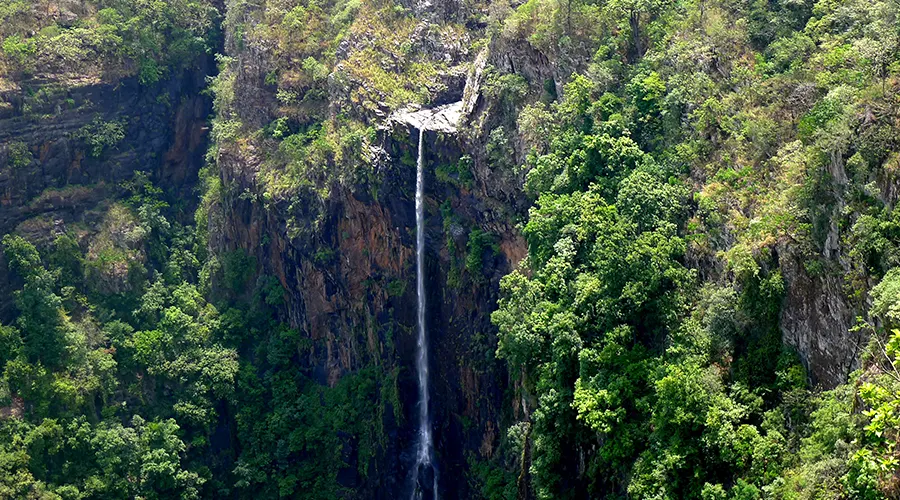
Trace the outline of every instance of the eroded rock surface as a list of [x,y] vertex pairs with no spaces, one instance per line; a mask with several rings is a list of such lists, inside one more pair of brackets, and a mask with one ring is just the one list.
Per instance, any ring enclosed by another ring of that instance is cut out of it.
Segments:
[[406,108],[392,114],[388,119],[388,124],[394,122],[406,125],[417,129],[447,133],[456,133],[463,115],[464,105],[463,101],[460,101],[434,108],[415,110]]

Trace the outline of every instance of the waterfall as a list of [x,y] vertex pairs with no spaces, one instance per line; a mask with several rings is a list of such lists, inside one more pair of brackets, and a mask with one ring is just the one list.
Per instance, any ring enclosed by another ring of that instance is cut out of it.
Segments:
[[424,193],[424,143],[425,129],[424,125],[419,128],[416,197],[417,283],[418,308],[417,312],[418,334],[416,360],[419,390],[418,412],[419,424],[415,466],[413,470],[414,480],[412,496],[414,500],[438,499],[437,475],[433,462],[433,444],[431,422],[429,411],[429,376],[428,347],[425,320],[425,297],[424,260],[425,246]]

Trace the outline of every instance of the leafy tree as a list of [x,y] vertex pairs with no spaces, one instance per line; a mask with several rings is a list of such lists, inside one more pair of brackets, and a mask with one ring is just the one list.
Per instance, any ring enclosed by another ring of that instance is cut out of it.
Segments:
[[62,302],[59,296],[55,293],[56,277],[45,268],[35,247],[19,236],[5,235],[2,241],[4,252],[8,259],[10,268],[23,280],[23,287],[15,293],[15,302],[20,314],[16,321],[24,343],[24,354],[30,362],[40,362],[51,367],[58,366],[62,361],[65,346],[63,318],[60,309]]

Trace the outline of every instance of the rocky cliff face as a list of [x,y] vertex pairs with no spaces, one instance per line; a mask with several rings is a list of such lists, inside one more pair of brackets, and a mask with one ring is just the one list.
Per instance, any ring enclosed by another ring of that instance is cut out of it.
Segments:
[[[465,478],[471,461],[493,456],[513,413],[528,413],[527,403],[509,400],[510,373],[495,357],[496,329],[489,320],[498,298],[499,283],[528,253],[517,227],[530,204],[523,192],[523,147],[517,135],[517,112],[523,103],[562,93],[564,81],[590,58],[575,47],[564,57],[552,57],[519,40],[484,36],[485,28],[454,2],[406,2],[417,18],[397,29],[402,35],[395,53],[378,45],[383,32],[376,21],[353,24],[334,50],[333,66],[320,70],[314,62],[291,60],[293,45],[278,46],[250,28],[263,26],[264,12],[229,1],[226,29],[225,102],[217,111],[222,129],[243,126],[244,137],[218,138],[215,173],[222,185],[209,210],[210,246],[219,256],[239,250],[256,261],[259,275],[275,276],[285,292],[280,317],[310,340],[299,368],[310,371],[321,384],[332,385],[348,374],[373,365],[390,376],[400,395],[384,415],[385,445],[373,459],[378,471],[363,478],[354,467],[341,476],[341,482],[367,498],[395,498],[404,490],[415,432],[415,152],[418,129],[386,119],[397,106],[391,90],[403,86],[406,99],[419,98],[433,106],[464,99],[460,133],[426,132],[426,278],[436,445],[440,472],[446,478]],[[57,234],[73,229],[87,239],[97,232],[108,207],[123,194],[119,184],[142,170],[190,212],[196,179],[206,148],[206,120],[212,105],[201,92],[211,67],[204,64],[147,88],[132,79],[73,84],[28,80],[0,95],[0,233],[17,232],[47,243]],[[816,382],[829,387],[843,381],[854,366],[860,341],[850,330],[855,312],[835,276],[811,277],[790,247],[778,248],[787,291],[781,318],[785,341],[797,348]],[[284,135],[311,135],[314,121],[340,126],[352,119],[357,127],[341,137],[361,148],[362,155],[340,157],[340,143],[314,167],[298,174],[304,181],[274,190],[272,177],[296,167],[293,163],[271,165],[282,151]],[[516,101],[485,91],[485,67],[523,78],[528,85]],[[470,498],[469,485],[462,481],[443,482],[444,498]],[[10,315],[5,265],[0,265],[0,320]],[[411,71],[404,66],[412,54],[423,57]],[[360,61],[377,65],[360,70]]]
[[[387,120],[391,107],[389,94],[372,108],[361,105],[354,92],[369,92],[374,82],[354,81],[353,62],[369,45],[368,37],[378,29],[370,24],[363,28],[356,26],[338,48],[335,69],[324,88],[329,97],[314,114],[339,122],[347,115],[370,125],[364,158],[326,159],[331,173],[314,178],[315,190],[304,184],[291,192],[273,193],[266,173],[274,156],[285,147],[268,139],[219,143],[218,164],[223,194],[210,212],[211,244],[221,255],[238,249],[253,257],[261,274],[276,276],[286,293],[282,317],[312,341],[300,369],[312,371],[321,384],[333,385],[346,374],[374,365],[392,376],[399,390],[399,407],[385,413],[386,446],[373,458],[379,473],[366,479],[349,470],[340,480],[366,498],[394,498],[405,493],[415,438],[416,415],[415,164],[418,130],[412,125]],[[499,105],[474,94],[461,133],[427,131],[425,139],[427,327],[431,345],[431,397],[439,475],[449,479],[441,487],[445,498],[467,498],[473,495],[464,479],[471,460],[489,458],[496,450],[505,427],[507,374],[504,365],[495,358],[496,329],[489,320],[497,300],[499,279],[513,269],[528,252],[515,226],[526,208],[519,174],[489,164],[482,151],[493,124],[515,119],[498,113]],[[247,37],[237,41],[233,32],[228,35],[227,52],[234,58],[223,75],[233,78],[233,100],[226,113],[247,127],[266,127],[285,113],[291,133],[305,128],[304,114],[280,101],[269,74],[287,74],[277,52]],[[427,6],[409,6],[422,12],[417,25],[408,27],[408,42],[418,54],[442,68],[427,80],[432,106],[462,99],[468,77],[470,87],[480,85],[481,73],[472,63],[479,54],[459,42],[459,33],[444,24],[460,12]],[[241,18],[248,21],[258,16],[245,13]]]
[[[376,185],[352,188],[335,187],[324,203],[322,221],[310,241],[289,236],[287,226],[291,213],[280,207],[270,209],[246,196],[224,197],[220,220],[215,217],[214,245],[221,253],[239,248],[256,258],[262,273],[276,276],[286,291],[285,319],[314,341],[305,359],[322,384],[334,385],[342,375],[373,364],[395,370],[400,397],[399,419],[389,413],[387,425],[391,444],[376,460],[384,474],[368,485],[351,478],[345,484],[380,498],[394,498],[403,489],[415,433],[416,380],[415,375],[415,164],[416,130],[401,125],[379,132],[380,150],[376,167],[382,180]],[[512,224],[491,214],[485,194],[438,177],[442,167],[460,162],[464,146],[457,137],[426,132],[426,252],[427,324],[431,345],[433,418],[440,473],[450,478],[464,477],[469,455],[490,456],[498,442],[506,378],[504,366],[495,359],[496,332],[488,317],[495,307],[499,281],[527,252]],[[237,194],[259,189],[248,168],[253,160],[222,155],[219,162],[223,182]],[[449,482],[445,485],[447,498],[468,497],[466,484]],[[472,245],[467,252],[469,240],[489,237],[488,245]],[[465,268],[467,256],[475,264]]]
[[846,381],[849,374],[858,367],[858,357],[866,341],[860,332],[851,331],[854,319],[860,312],[853,309],[842,288],[842,278],[836,275],[810,276],[804,269],[801,260],[786,248],[779,261],[785,278],[786,294],[781,316],[781,320],[784,342],[797,350],[808,369],[813,382],[823,387],[833,387]]
[[[169,199],[182,204],[187,214],[194,204],[197,172],[203,164],[206,147],[207,120],[211,109],[209,98],[201,94],[210,66],[209,61],[201,60],[195,69],[174,76],[153,86],[142,86],[136,78],[112,81],[78,82],[24,80],[16,88],[0,93],[0,141],[4,146],[0,155],[0,234],[17,232],[36,242],[49,243],[58,235],[71,230],[89,239],[98,229],[106,209],[124,192],[119,184],[132,178],[136,171],[145,172],[158,184],[165,187]],[[10,304],[6,275],[0,275],[0,318],[8,317]],[[0,265],[0,273],[6,273],[6,265]]]
[[[273,196],[266,180],[267,163],[281,146],[270,140],[220,144],[218,163],[224,193],[211,214],[212,245],[220,254],[239,249],[255,258],[261,273],[276,276],[286,292],[283,318],[314,342],[303,358],[322,384],[334,385],[343,375],[373,364],[394,372],[400,391],[400,412],[386,416],[390,444],[376,457],[381,473],[371,480],[350,473],[343,483],[371,497],[390,498],[403,491],[415,430],[415,219],[414,212],[416,128],[400,123],[385,124],[392,105],[379,101],[368,108],[352,90],[357,85],[367,93],[378,83],[344,78],[357,53],[367,51],[372,25],[341,41],[334,68],[323,90],[328,97],[313,114],[331,121],[348,114],[376,129],[364,158],[350,159],[371,166],[367,174],[324,175],[315,179],[318,197],[305,185],[294,192]],[[528,412],[528,402],[510,401],[510,378],[503,364],[495,359],[496,331],[489,318],[496,305],[499,280],[528,253],[515,225],[524,218],[529,202],[523,192],[523,175],[512,167],[524,163],[525,152],[517,133],[517,114],[523,103],[561,94],[564,81],[590,58],[574,49],[563,57],[552,57],[519,40],[497,36],[479,51],[465,49],[438,27],[457,16],[431,6],[409,5],[420,19],[404,41],[426,58],[450,60],[431,77],[429,99],[435,106],[463,98],[462,129],[455,135],[429,132],[426,137],[426,183],[428,326],[432,349],[432,395],[438,462],[444,477],[465,478],[470,459],[488,458],[495,452],[514,412],[517,420]],[[786,283],[786,296],[781,318],[785,342],[797,349],[816,383],[831,387],[845,379],[856,358],[858,340],[848,333],[853,312],[836,279],[811,277],[786,248],[781,263]],[[281,115],[294,116],[270,76],[284,70],[278,50],[246,36],[238,41],[232,31],[226,51],[230,54],[234,99],[228,111],[246,127],[264,129]],[[485,91],[485,67],[523,78],[528,87],[511,105],[507,97]],[[468,484],[444,483],[446,498],[469,498]],[[503,143],[502,162],[487,153]],[[306,109],[291,128],[302,130]],[[326,168],[343,171],[347,167],[336,161]],[[244,13],[242,19],[252,24],[254,16]]]

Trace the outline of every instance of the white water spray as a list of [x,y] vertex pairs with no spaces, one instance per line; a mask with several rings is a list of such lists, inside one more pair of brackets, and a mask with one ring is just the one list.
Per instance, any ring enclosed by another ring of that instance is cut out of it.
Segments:
[[425,320],[425,299],[424,262],[425,244],[424,211],[424,141],[425,129],[424,125],[419,129],[416,200],[417,272],[417,285],[418,307],[417,315],[418,333],[416,366],[418,375],[419,393],[418,409],[419,426],[415,468],[413,470],[414,477],[413,500],[426,500],[430,489],[434,500],[438,500],[437,475],[433,462],[433,444],[429,404],[429,378],[428,347]]

